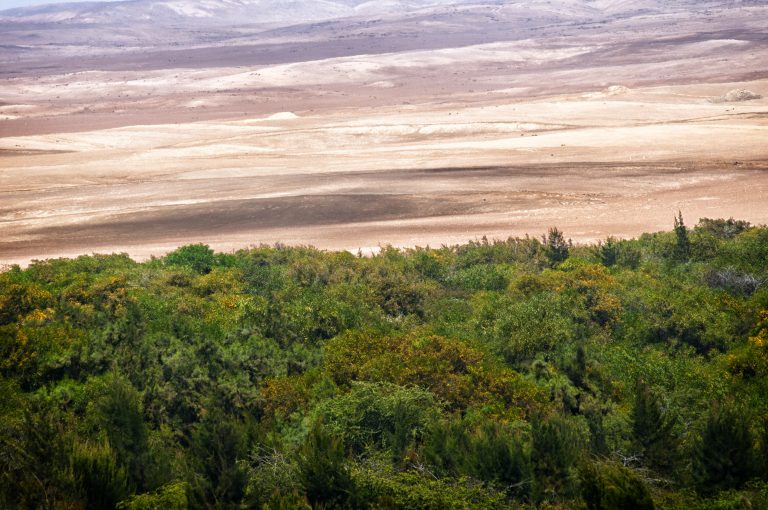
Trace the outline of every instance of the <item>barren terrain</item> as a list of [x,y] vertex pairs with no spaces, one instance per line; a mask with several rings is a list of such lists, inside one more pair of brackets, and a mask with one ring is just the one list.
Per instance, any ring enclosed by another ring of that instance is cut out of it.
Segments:
[[[733,217],[768,224],[768,6],[759,3],[679,5],[675,7],[596,10],[578,2],[498,3],[445,7],[389,16],[359,16],[320,22],[243,26],[177,34],[176,41],[133,35],[119,44],[106,37],[99,46],[81,34],[98,30],[38,21],[1,21],[0,42],[0,265],[93,252],[126,252],[138,258],[160,255],[184,243],[204,242],[221,251],[274,242],[367,252],[382,244],[404,246],[453,244],[484,236],[492,238],[541,233],[556,225],[576,242],[668,229],[678,209],[691,225],[700,217]],[[724,101],[725,95],[736,88],[751,91],[759,99]]]

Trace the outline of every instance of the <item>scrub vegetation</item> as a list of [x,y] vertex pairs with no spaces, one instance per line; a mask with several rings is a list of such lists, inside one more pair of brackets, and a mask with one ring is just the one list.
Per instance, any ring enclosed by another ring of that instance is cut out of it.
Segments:
[[162,258],[139,264],[123,254],[35,262],[25,269],[15,266],[0,274],[0,505],[9,509],[298,509],[321,508],[420,509],[508,508],[593,509],[768,509],[768,229],[740,221],[704,219],[690,229],[679,215],[672,231],[575,247],[555,228],[542,238],[514,238],[433,249],[384,249],[373,258],[301,247],[272,246],[219,254],[202,244],[185,246]]

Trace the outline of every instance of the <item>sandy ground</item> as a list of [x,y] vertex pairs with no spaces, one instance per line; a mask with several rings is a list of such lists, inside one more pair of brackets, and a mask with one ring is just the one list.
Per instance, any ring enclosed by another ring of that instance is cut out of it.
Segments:
[[[323,248],[371,251],[383,244],[402,246],[454,244],[484,236],[537,235],[556,225],[577,242],[669,229],[678,209],[691,225],[700,217],[732,217],[768,224],[768,29],[763,22],[768,6],[678,18],[671,28],[664,19],[614,20],[608,30],[587,30],[578,25],[507,40],[462,37],[450,47],[423,43],[397,52],[384,43],[374,52],[376,37],[366,37],[366,52],[302,54],[286,42],[286,54],[237,53],[216,65],[164,68],[156,55],[145,53],[147,65],[137,70],[137,53],[113,56],[105,66],[98,54],[42,71],[34,58],[15,64],[13,73],[0,74],[0,265],[95,252],[126,252],[141,259],[165,253],[184,243],[204,242],[221,251],[265,243],[310,244]],[[737,87],[763,95],[761,99],[730,103],[715,100]],[[221,48],[213,46],[194,50],[213,58]]]

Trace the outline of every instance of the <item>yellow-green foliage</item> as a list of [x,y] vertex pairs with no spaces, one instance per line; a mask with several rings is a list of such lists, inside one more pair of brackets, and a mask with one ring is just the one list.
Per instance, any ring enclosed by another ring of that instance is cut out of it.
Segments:
[[573,246],[554,228],[546,237],[480,241],[436,249],[385,249],[373,257],[275,245],[219,255],[203,244],[182,247],[163,258],[138,264],[125,255],[102,255],[36,262],[26,269],[13,267],[0,275],[0,508],[118,509],[247,508],[687,508],[698,509],[765,508],[768,460],[768,229],[733,220],[706,220],[692,230],[677,216],[676,231],[647,234],[636,240],[607,240],[599,246]]
[[183,482],[176,482],[164,486],[153,492],[134,496],[117,504],[117,510],[187,510],[188,506],[187,489],[187,484]]
[[400,336],[386,336],[362,332],[339,336],[326,344],[324,351],[324,367],[338,384],[344,385],[356,380],[375,381],[385,381],[406,386],[411,385],[427,389],[445,402],[449,409],[462,409],[472,406],[488,406],[501,416],[512,417],[525,416],[537,408],[542,400],[535,387],[516,372],[490,361],[486,355],[462,342],[434,335],[423,336],[416,334]]

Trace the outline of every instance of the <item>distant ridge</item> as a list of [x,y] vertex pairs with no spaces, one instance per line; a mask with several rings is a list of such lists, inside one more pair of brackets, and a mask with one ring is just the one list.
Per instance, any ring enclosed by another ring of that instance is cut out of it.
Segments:
[[405,12],[431,6],[467,3],[455,0],[400,0],[377,2],[362,0],[149,0],[128,0],[123,2],[88,2],[53,4],[9,9],[0,11],[0,21],[35,22],[41,23],[62,22],[104,24],[145,21],[161,24],[202,21],[206,23],[238,24],[302,22],[350,17],[361,14],[374,15]]

